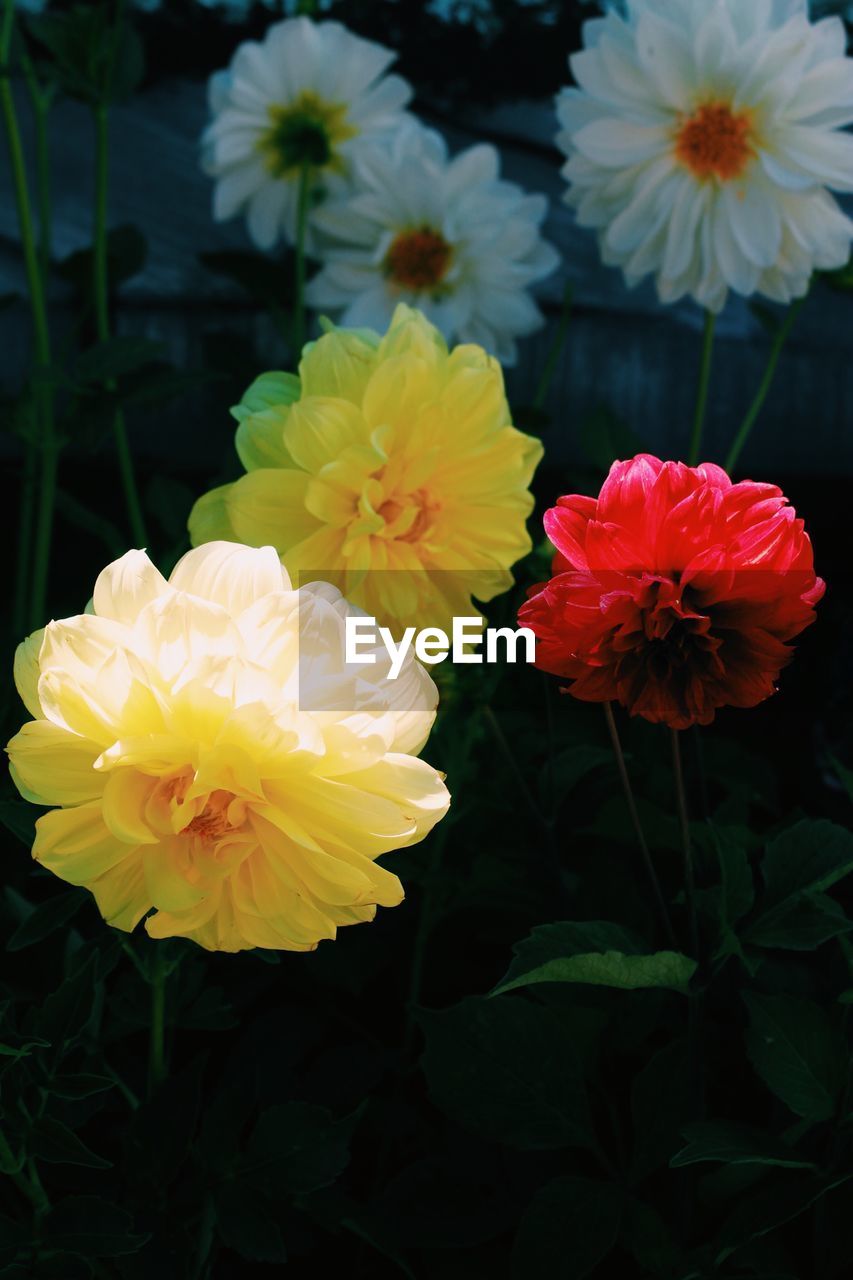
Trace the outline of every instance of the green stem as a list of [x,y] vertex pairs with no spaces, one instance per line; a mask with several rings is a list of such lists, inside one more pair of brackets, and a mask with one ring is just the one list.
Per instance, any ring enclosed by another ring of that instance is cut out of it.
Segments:
[[765,371],[755,396],[739,429],[725,462],[725,468],[729,473],[734,469],[767,397],[773,381],[782,350],[806,299],[804,296],[795,302],[788,310],[785,318],[776,331]]
[[166,977],[167,971],[164,944],[160,942],[154,942],[149,980],[151,995],[148,1086],[149,1096],[152,1096],[165,1078],[165,1009]]
[[[93,108],[95,127],[95,190],[93,268],[93,290],[97,338],[102,343],[110,338],[107,221],[109,112],[108,102],[102,101]],[[114,416],[113,429],[120,474],[134,543],[141,548],[149,545],[123,413],[118,407]]]
[[642,825],[635,799],[614,715],[612,702],[607,701],[603,704],[608,730],[613,748],[622,787],[648,879],[652,889],[660,922],[669,945],[675,948],[675,937],[665,900]]
[[533,400],[533,407],[539,410],[543,409],[561,353],[565,344],[571,316],[573,297],[573,290],[571,284],[567,283],[564,290],[560,319],[546,358]]
[[680,741],[680,731],[671,729],[672,756],[682,845],[685,892],[687,906],[691,955],[698,960],[699,956],[699,943],[692,844]]
[[[58,454],[53,421],[53,399],[48,377],[51,360],[51,344],[45,296],[45,285],[37,252],[23,150],[11,83],[10,54],[14,15],[14,0],[4,0],[3,18],[0,28],[0,106],[6,131],[32,319],[37,372],[40,376],[35,392],[39,421],[39,443],[40,465],[29,615],[29,625],[33,630],[44,622],[51,543]],[[22,504],[21,522],[28,518],[25,500]],[[22,603],[25,587],[20,587],[19,594]]]
[[716,319],[712,312],[706,310],[699,380],[688,461],[692,467],[699,463],[708,401]]
[[305,254],[305,245],[311,189],[311,167],[303,164],[298,182],[295,259],[293,320],[292,336],[294,365],[298,365],[305,339],[305,306],[304,302],[306,267]]
[[492,707],[487,704],[483,708],[484,718],[525,802],[531,816],[547,835],[551,830],[551,823],[541,811],[520,768],[514,752]]

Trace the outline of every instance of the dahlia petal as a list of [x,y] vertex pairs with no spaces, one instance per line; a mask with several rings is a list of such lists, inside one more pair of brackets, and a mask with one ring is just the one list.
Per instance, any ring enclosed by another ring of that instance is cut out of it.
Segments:
[[289,549],[293,543],[301,541],[317,530],[318,522],[305,508],[305,498],[310,478],[302,471],[278,469],[260,469],[249,472],[231,486],[225,500],[230,525],[239,540],[253,546],[272,545],[281,553]]
[[93,596],[94,611],[99,616],[130,625],[134,623],[142,607],[154,599],[169,592],[169,584],[152,563],[145,552],[140,550],[131,550],[103,570],[96,581]]
[[127,858],[134,850],[115,837],[104,822],[101,801],[99,799],[65,809],[54,809],[37,819],[33,858],[68,883],[85,886]]
[[276,551],[270,546],[251,548],[233,542],[217,541],[207,543],[188,552],[180,559],[170,575],[170,584],[175,590],[189,593],[222,607],[235,617],[268,594],[289,590],[290,584]]
[[7,746],[13,780],[24,798],[36,804],[49,805],[71,805],[93,800],[101,794],[105,781],[92,767],[101,749],[97,743],[71,733],[47,720],[42,719],[26,723]]

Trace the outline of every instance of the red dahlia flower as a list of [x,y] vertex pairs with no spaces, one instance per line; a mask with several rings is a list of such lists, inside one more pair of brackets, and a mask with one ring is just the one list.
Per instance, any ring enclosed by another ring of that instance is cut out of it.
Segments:
[[775,692],[775,680],[794,654],[788,643],[814,620],[814,608],[826,586],[814,573],[812,547],[803,524],[777,486],[746,481],[736,484],[713,463],[694,468],[640,454],[631,461],[614,463],[597,499],[579,495],[564,496],[545,516],[545,530],[556,548],[551,581],[533,588],[518,618],[537,635],[537,667],[571,680],[570,693],[585,701],[617,700],[634,715],[678,729],[711,722],[720,706],[752,707]]

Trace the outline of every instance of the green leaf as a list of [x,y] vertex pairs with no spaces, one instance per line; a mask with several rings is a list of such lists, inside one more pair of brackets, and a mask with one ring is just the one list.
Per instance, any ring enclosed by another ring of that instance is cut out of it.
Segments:
[[611,1184],[581,1177],[559,1177],[540,1189],[528,1206],[521,1220],[512,1250],[511,1273],[513,1280],[543,1280],[547,1277],[571,1276],[571,1280],[584,1280],[612,1250],[618,1237],[623,1204],[622,1190]]
[[239,1177],[249,1179],[268,1193],[304,1195],[333,1183],[348,1164],[351,1135],[360,1113],[356,1112],[342,1120],[336,1120],[326,1108],[300,1102],[289,1102],[269,1109],[261,1115],[250,1138],[246,1154],[239,1167]]
[[0,821],[26,848],[31,848],[35,838],[35,821],[45,811],[23,801],[11,800],[2,800],[0,804]]
[[723,1224],[718,1234],[716,1264],[720,1265],[740,1248],[795,1219],[830,1191],[850,1180],[850,1174],[830,1180],[820,1180],[805,1175],[787,1174],[765,1183],[739,1202],[734,1211]]
[[806,892],[824,892],[853,871],[853,834],[827,819],[801,821],[777,835],[768,846],[762,868],[766,886],[763,909],[779,905]]
[[117,336],[98,343],[78,356],[74,370],[76,381],[86,384],[105,384],[144,367],[160,358],[163,351],[162,343],[138,336]]
[[702,1162],[714,1162],[739,1165],[755,1164],[807,1169],[815,1167],[813,1162],[800,1160],[788,1145],[752,1126],[721,1120],[709,1120],[688,1125],[683,1131],[688,1144],[670,1160],[670,1167],[676,1168]]
[[[109,230],[107,238],[107,270],[110,283],[113,288],[136,276],[143,270],[147,259],[147,242],[142,232],[134,225],[121,225]],[[93,257],[92,248],[76,251],[61,261],[55,268],[57,274],[86,298],[91,294],[93,278]]]
[[136,1252],[146,1243],[149,1236],[133,1232],[133,1220],[130,1214],[116,1205],[94,1196],[73,1196],[60,1201],[48,1214],[44,1223],[44,1234],[51,1247],[88,1257],[115,1257]]
[[232,1181],[218,1187],[216,1193],[216,1226],[223,1243],[245,1259],[268,1264],[284,1264],[287,1257],[279,1226],[280,1210],[248,1184]]
[[788,900],[759,916],[743,935],[744,941],[757,947],[793,950],[812,950],[826,942],[853,930],[853,923],[835,900],[824,894],[806,893],[792,900]]
[[112,1168],[112,1162],[104,1159],[92,1151],[64,1124],[55,1119],[45,1116],[35,1122],[30,1134],[29,1147],[30,1153],[38,1159],[51,1163],[71,1164],[98,1169]]
[[195,1134],[201,1105],[203,1073],[206,1065],[206,1055],[199,1055],[182,1070],[168,1077],[152,1097],[135,1111],[127,1135],[127,1162],[137,1182],[160,1187],[167,1186],[185,1161]]
[[80,1100],[115,1087],[115,1082],[112,1078],[92,1073],[69,1073],[55,1075],[50,1079],[49,1089],[51,1093],[68,1100]]
[[594,465],[604,472],[608,471],[614,459],[632,457],[645,451],[645,447],[639,437],[610,409],[602,407],[585,417],[580,424],[580,446],[585,457]]
[[[679,1261],[679,1251],[671,1231],[657,1209],[643,1201],[631,1199],[624,1210],[621,1237],[621,1246],[629,1251],[643,1272],[651,1272],[654,1276],[671,1277]],[[683,1278],[683,1272],[678,1275]]]
[[542,982],[562,982],[606,986],[624,990],[666,988],[685,993],[697,966],[694,960],[675,952],[642,953],[642,945],[620,926],[604,922],[566,923],[537,926],[529,938],[514,947],[515,957],[506,976],[491,994],[496,995],[518,988]]
[[291,260],[287,258],[280,261],[272,260],[267,254],[249,251],[225,250],[201,253],[199,257],[202,265],[215,274],[228,279],[239,286],[252,298],[263,305],[278,309],[289,306],[293,293],[293,274]]
[[36,1033],[46,1039],[53,1048],[54,1061],[58,1061],[66,1050],[83,1033],[91,1018],[96,1005],[96,954],[91,952],[84,962],[57,990],[47,997],[36,1016],[35,1023]]
[[660,1048],[635,1077],[631,1092],[631,1109],[633,1125],[633,1155],[631,1169],[632,1181],[637,1183],[668,1162],[680,1145],[683,1127],[690,1114],[693,1094],[690,1077],[687,1045],[683,1039],[676,1039]]
[[423,1067],[434,1103],[460,1124],[496,1141],[520,1148],[543,1149],[588,1145],[591,1131],[586,1092],[574,1039],[570,1029],[552,1011],[520,999],[471,997],[441,1012],[421,1010],[418,1017],[426,1038]]
[[73,889],[55,895],[37,906],[33,910],[14,932],[7,943],[7,951],[18,951],[39,942],[67,924],[87,900],[89,895],[78,889]]
[[750,1024],[746,1037],[747,1054],[754,1068],[771,1090],[797,1115],[815,1122],[828,1120],[833,1116],[839,1091],[842,1085],[847,1056],[843,1039],[821,1007],[808,1001],[788,997],[747,992],[743,995],[750,1014]]

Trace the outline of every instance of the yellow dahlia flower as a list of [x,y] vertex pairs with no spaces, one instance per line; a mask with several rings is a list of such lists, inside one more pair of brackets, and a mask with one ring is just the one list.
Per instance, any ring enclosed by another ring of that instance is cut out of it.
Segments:
[[531,548],[525,524],[534,502],[528,487],[543,450],[540,442],[512,427],[499,364],[475,344],[449,348],[437,329],[417,311],[400,304],[384,338],[369,330],[332,330],[304,349],[298,376],[273,372],[258,378],[234,413],[239,422],[235,447],[248,474],[201,497],[190,514],[189,529],[194,545],[220,538],[276,547],[289,574],[335,580],[347,598],[396,631],[408,625],[449,628],[453,615],[472,615],[472,597],[485,603],[512,585],[511,566]]
[[32,718],[8,744],[13,780],[27,800],[57,807],[38,818],[33,856],[62,879],[90,889],[106,922],[129,932],[143,918],[152,937],[185,936],[211,950],[237,951],[255,947],[307,951],[345,925],[373,919],[377,905],[394,906],[404,897],[399,880],[375,861],[378,855],[420,841],[447,810],[449,797],[440,775],[418,757],[435,715],[436,689],[423,668],[411,660],[396,681],[388,681],[385,648],[355,676],[344,665],[344,619],[351,609],[334,588],[320,582],[294,592],[274,550],[216,542],[187,553],[166,582],[143,551],[131,551],[100,573],[88,613],[49,624],[18,647],[15,680]]

